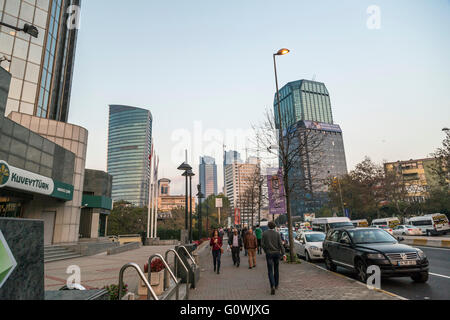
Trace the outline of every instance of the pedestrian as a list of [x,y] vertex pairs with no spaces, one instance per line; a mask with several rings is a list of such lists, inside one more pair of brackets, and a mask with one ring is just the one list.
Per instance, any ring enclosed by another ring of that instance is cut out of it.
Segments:
[[224,233],[223,228],[220,228],[219,232],[219,236],[222,240],[223,242]]
[[257,251],[260,256],[262,253],[261,240],[262,242],[262,228],[261,230],[260,225],[258,225],[255,231],[255,233],[257,240]]
[[[245,239],[246,234],[248,230],[246,225],[245,224],[242,230],[241,237],[243,239]],[[245,248],[245,256],[249,255],[248,254],[247,250]]]
[[286,259],[285,250],[279,233],[275,231],[276,224],[272,221],[268,224],[269,229],[263,233],[262,240],[262,247],[266,255],[268,274],[269,279],[271,288],[271,295],[275,295],[275,290],[277,290],[279,285],[279,263],[282,256],[285,261]]
[[257,240],[256,236],[253,233],[252,227],[250,227],[246,235],[244,242],[244,246],[248,253],[249,266],[249,270],[256,267],[256,258]]
[[229,246],[231,247],[232,255],[233,262],[235,266],[239,267],[240,265],[240,251],[242,250],[243,242],[241,237],[237,229],[234,229],[233,234],[228,240]]
[[214,272],[217,272],[217,274],[220,274],[221,258],[222,252],[223,254],[222,244],[222,240],[219,236],[219,234],[218,230],[214,230],[214,232],[210,242],[210,246],[212,247],[212,252],[214,267]]

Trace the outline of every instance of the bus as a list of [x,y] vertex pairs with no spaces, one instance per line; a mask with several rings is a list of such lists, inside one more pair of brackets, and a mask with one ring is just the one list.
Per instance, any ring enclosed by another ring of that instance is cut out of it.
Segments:
[[405,219],[406,223],[421,229],[422,234],[429,236],[434,235],[438,235],[447,234],[450,230],[449,220],[445,214],[436,213],[436,214],[425,215],[423,216],[418,216],[407,219]]
[[363,227],[365,228],[369,227],[369,224],[367,220],[366,219],[363,219],[359,220],[353,220],[351,221],[355,227]]
[[391,217],[393,218],[376,219],[372,221],[372,226],[376,227],[377,226],[387,226],[392,229],[393,229],[402,223],[400,221],[397,217]]
[[345,227],[354,228],[354,227],[350,219],[345,217],[333,217],[331,218],[317,218],[313,219],[312,224],[312,230],[327,233],[329,230],[337,228]]

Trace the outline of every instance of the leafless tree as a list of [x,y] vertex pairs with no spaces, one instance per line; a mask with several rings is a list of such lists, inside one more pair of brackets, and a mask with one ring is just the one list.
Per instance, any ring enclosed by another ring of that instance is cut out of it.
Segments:
[[291,201],[295,200],[314,201],[314,193],[324,187],[323,181],[326,177],[321,177],[320,169],[321,159],[324,153],[322,144],[325,136],[322,131],[300,126],[300,122],[289,126],[283,124],[284,131],[281,133],[277,128],[273,114],[267,110],[264,121],[257,126],[253,126],[255,133],[256,145],[271,154],[277,156],[277,159],[282,169],[282,177],[286,201],[287,217],[289,233],[290,253],[291,262],[295,262],[294,242],[292,228],[292,222]]

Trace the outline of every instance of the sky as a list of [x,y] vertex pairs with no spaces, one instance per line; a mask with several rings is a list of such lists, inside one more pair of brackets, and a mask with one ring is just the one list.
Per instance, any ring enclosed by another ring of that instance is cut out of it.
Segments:
[[[184,160],[184,149],[188,149],[189,161],[198,175],[198,156],[214,155],[218,164],[219,190],[223,187],[222,144],[242,152],[242,157],[255,155],[245,150],[251,127],[263,121],[265,109],[272,109],[275,87],[272,54],[282,47],[290,48],[291,54],[277,58],[280,87],[288,82],[303,79],[316,80],[325,83],[330,93],[334,119],[343,129],[347,163],[350,171],[367,156],[378,163],[427,157],[441,145],[444,135],[441,128],[450,127],[450,0],[445,0],[339,0],[302,1],[232,0],[164,0],[95,0],[83,1],[75,65],[69,121],[90,130],[86,168],[106,170],[107,156],[108,104],[130,105],[150,110],[153,116],[153,133],[156,151],[160,159],[159,178],[166,177],[172,180],[172,193],[184,193],[183,179],[175,168]],[[374,4],[380,11],[367,10]]]

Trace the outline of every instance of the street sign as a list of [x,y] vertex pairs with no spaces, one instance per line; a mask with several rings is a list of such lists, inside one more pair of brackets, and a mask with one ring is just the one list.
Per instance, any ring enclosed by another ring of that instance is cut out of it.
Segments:
[[216,198],[216,208],[223,208],[223,199],[221,198]]
[[17,266],[17,263],[1,231],[0,232],[0,288],[3,288],[2,287],[14,270]]

